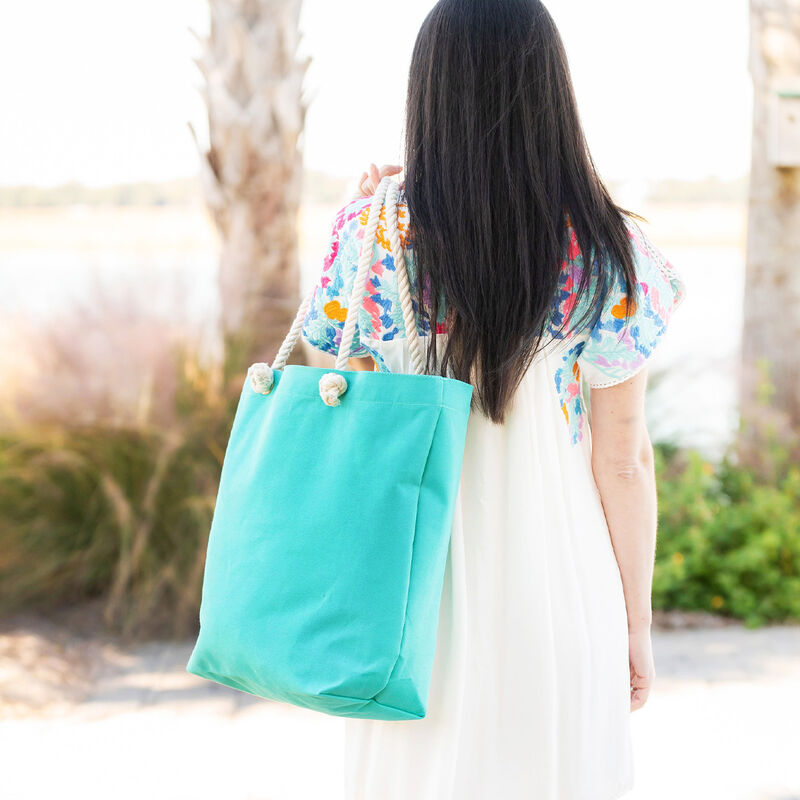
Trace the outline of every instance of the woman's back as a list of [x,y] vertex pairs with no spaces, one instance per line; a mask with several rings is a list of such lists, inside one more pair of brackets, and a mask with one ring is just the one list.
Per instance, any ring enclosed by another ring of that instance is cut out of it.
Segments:
[[[580,311],[575,290],[585,264],[571,233],[556,296],[552,298],[551,341],[533,360],[514,394],[502,425],[475,411],[470,417],[439,615],[438,638],[426,718],[406,724],[357,719],[346,719],[347,800],[484,800],[489,797],[547,800],[614,800],[634,785],[629,719],[630,707],[629,645],[624,591],[600,496],[591,468],[591,438],[582,394],[581,373],[594,388],[623,382],[645,366],[685,290],[679,277],[634,223],[628,229],[637,271],[638,293],[626,327],[627,296],[615,283],[596,322],[585,331],[570,328]],[[371,198],[350,201],[336,216],[322,269],[303,328],[304,339],[327,353],[337,352]],[[372,357],[378,370],[411,372],[391,252],[382,215],[354,345],[354,356]],[[398,206],[398,227],[405,246],[411,223],[407,207]],[[416,315],[422,342],[430,342],[430,323]],[[416,276],[411,248],[405,256],[413,293]],[[446,338],[445,309],[435,325]],[[380,454],[381,431],[375,431],[375,451]],[[375,469],[392,469],[377,456]]]

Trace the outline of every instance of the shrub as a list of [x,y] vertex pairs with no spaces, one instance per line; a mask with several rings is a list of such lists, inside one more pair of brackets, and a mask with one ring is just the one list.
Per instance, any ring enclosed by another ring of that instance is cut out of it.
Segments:
[[54,426],[15,429],[0,439],[0,615],[26,608],[45,610],[93,598],[102,598],[108,625],[124,634],[184,635],[196,627],[205,551],[225,445],[232,417],[231,398],[226,401],[215,387],[217,376],[199,369],[190,358],[183,361],[176,404],[178,423],[168,430],[151,427],[121,427],[103,423],[72,427]]
[[[738,439],[718,464],[713,464],[694,451],[682,452],[670,447],[656,447],[659,503],[659,526],[653,584],[654,608],[704,610],[740,618],[750,627],[773,621],[800,620],[800,465],[794,456],[795,439],[791,436],[775,437],[776,426],[763,424],[766,417],[763,413],[756,418],[743,421]],[[756,463],[746,456],[757,452]]]
[[[109,627],[124,634],[184,636],[196,630],[206,546],[223,457],[241,386],[241,374],[234,369],[201,368],[193,357],[179,355],[179,378],[170,425],[55,424],[19,427],[0,436],[0,615],[27,608],[46,610],[91,599],[101,600]],[[713,463],[697,452],[663,444],[656,447],[659,502],[659,526],[653,588],[654,608],[706,610],[743,619],[750,626],[781,620],[800,620],[800,467],[798,437],[763,408],[744,419],[735,443],[719,463]]]

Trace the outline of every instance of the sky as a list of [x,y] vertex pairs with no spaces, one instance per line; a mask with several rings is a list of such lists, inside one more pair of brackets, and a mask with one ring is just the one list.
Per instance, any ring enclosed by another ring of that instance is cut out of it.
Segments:
[[[203,82],[193,60],[201,50],[192,30],[202,35],[208,28],[207,0],[28,0],[0,5],[0,183],[48,186],[74,180],[91,186],[143,180],[164,180],[197,174],[198,154],[187,123],[205,135],[205,110],[199,90]],[[583,124],[594,160],[605,179],[626,180],[728,178],[745,174],[749,166],[752,90],[747,67],[748,49],[747,0],[549,0],[547,4],[564,38]],[[302,146],[307,167],[355,179],[370,163],[400,163],[403,114],[408,64],[418,28],[434,3],[430,0],[370,0],[303,0],[300,54],[312,56],[303,92],[308,108]]]

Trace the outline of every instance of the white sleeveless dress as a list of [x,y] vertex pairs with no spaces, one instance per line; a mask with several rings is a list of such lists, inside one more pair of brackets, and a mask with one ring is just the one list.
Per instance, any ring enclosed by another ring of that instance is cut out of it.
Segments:
[[[581,372],[590,386],[608,386],[626,379],[645,365],[685,290],[680,277],[637,228],[630,228],[641,292],[629,330],[619,332],[620,304],[627,302],[617,285],[596,328],[584,336],[563,338],[531,365],[516,394],[504,425],[496,425],[474,412],[468,423],[462,472],[442,592],[437,643],[426,718],[411,721],[345,719],[346,800],[614,800],[633,787],[627,619],[621,579],[591,465],[591,437],[582,397]],[[342,306],[350,292],[370,198],[350,202],[337,216],[312,308],[302,329],[305,340],[324,351],[335,352],[341,332]],[[359,355],[372,355],[381,370],[412,372],[393,284],[393,263],[379,232],[373,268],[376,272],[359,317]],[[572,283],[582,263],[573,238],[566,258],[560,309],[569,311]],[[410,278],[413,274],[413,257],[408,256]]]

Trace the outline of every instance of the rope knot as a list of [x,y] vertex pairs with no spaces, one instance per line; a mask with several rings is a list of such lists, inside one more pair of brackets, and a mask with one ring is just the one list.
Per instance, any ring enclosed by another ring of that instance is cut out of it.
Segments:
[[324,374],[320,379],[319,384],[320,397],[327,405],[333,407],[340,405],[340,396],[346,392],[347,388],[347,381],[341,374],[332,372]]
[[256,392],[262,394],[269,394],[273,387],[274,383],[274,374],[272,368],[266,363],[260,362],[251,365],[248,371],[252,389]]

